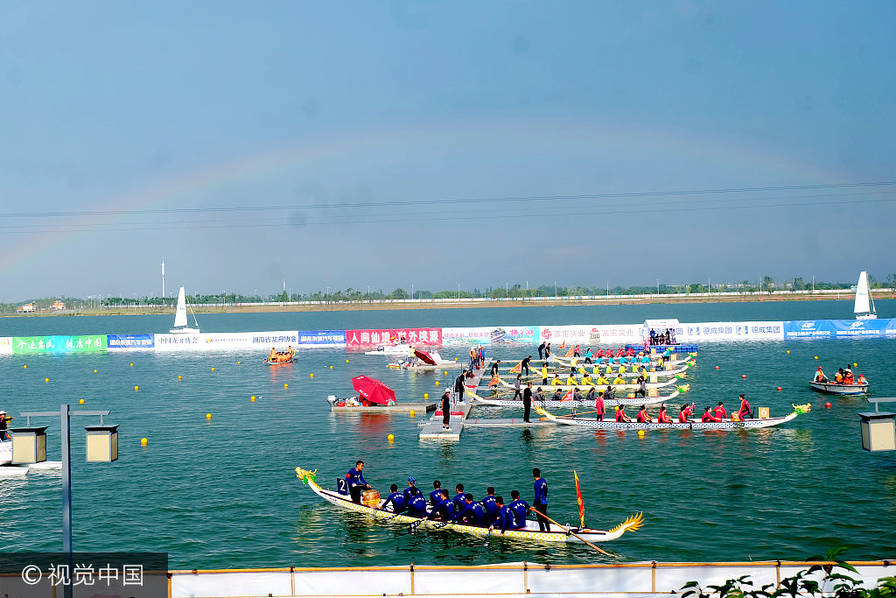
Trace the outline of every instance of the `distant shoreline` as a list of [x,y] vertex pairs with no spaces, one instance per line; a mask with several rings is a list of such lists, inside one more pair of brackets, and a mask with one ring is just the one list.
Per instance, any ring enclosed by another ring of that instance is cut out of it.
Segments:
[[[449,309],[523,307],[578,306],[597,306],[669,304],[746,303],[851,300],[856,296],[853,291],[845,289],[841,292],[810,293],[806,294],[773,293],[765,294],[721,294],[717,296],[694,296],[681,295],[659,296],[639,296],[578,299],[574,298],[488,300],[432,301],[350,302],[283,304],[274,303],[242,305],[192,306],[196,314],[223,313],[334,312]],[[168,315],[174,312],[170,306],[153,307],[147,306],[131,307],[115,307],[81,310],[46,311],[24,314],[3,314],[3,317],[43,317],[133,315]],[[883,292],[875,292],[875,299],[896,299],[896,293],[888,290]]]

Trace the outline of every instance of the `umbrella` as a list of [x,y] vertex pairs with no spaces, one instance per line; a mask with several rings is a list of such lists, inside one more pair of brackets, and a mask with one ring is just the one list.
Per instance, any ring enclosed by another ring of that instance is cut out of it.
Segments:
[[394,391],[379,380],[363,376],[359,376],[352,379],[353,387],[363,398],[372,403],[384,405],[396,402]]
[[437,365],[437,364],[433,357],[429,353],[415,348],[414,352],[415,356],[425,363],[429,365]]

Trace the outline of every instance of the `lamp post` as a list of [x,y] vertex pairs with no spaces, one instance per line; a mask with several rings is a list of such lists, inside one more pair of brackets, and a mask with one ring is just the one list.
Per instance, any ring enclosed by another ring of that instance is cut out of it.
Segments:
[[[63,524],[63,552],[71,558],[72,548],[72,514],[71,481],[70,428],[70,416],[100,416],[100,426],[90,426],[88,432],[100,432],[102,436],[108,438],[108,450],[104,456],[95,452],[88,435],[87,456],[88,463],[101,461],[110,462],[117,460],[117,426],[103,426],[103,417],[109,415],[110,411],[71,411],[68,404],[62,404],[59,411],[23,412],[19,415],[26,417],[28,427],[20,429],[13,429],[13,463],[33,463],[45,461],[46,457],[44,428],[30,428],[30,417],[59,417],[61,421],[62,520]],[[43,440],[43,451],[34,451],[34,444],[39,436],[44,436]],[[64,590],[64,598],[72,598],[72,589],[70,584],[66,584]]]

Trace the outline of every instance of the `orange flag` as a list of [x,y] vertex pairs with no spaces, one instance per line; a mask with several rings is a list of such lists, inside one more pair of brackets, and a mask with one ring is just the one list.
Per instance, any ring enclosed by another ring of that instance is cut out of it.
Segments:
[[522,361],[508,371],[511,373],[521,373],[521,369]]
[[565,348],[565,339],[559,347],[559,349],[561,349]]
[[585,521],[584,517],[585,511],[584,504],[580,488],[579,480],[576,472],[574,469],[574,473],[577,495],[577,501],[579,510],[580,522],[580,528],[585,528]]
[[568,358],[574,356],[575,349],[574,347],[570,347],[564,357]]
[[500,377],[496,375],[491,380],[488,385],[489,386],[497,386],[500,382]]
[[561,400],[561,402],[566,401],[572,400],[574,396],[573,390],[569,390],[564,396]]

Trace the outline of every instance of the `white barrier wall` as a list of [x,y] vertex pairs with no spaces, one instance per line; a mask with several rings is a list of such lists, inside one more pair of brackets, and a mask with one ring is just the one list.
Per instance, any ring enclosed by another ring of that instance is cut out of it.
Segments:
[[0,355],[11,355],[13,352],[12,337],[0,337]]
[[276,346],[280,351],[288,346],[298,349],[298,331],[274,331],[272,332],[221,333],[180,334],[155,334],[155,351],[211,351],[252,350],[267,351]]

